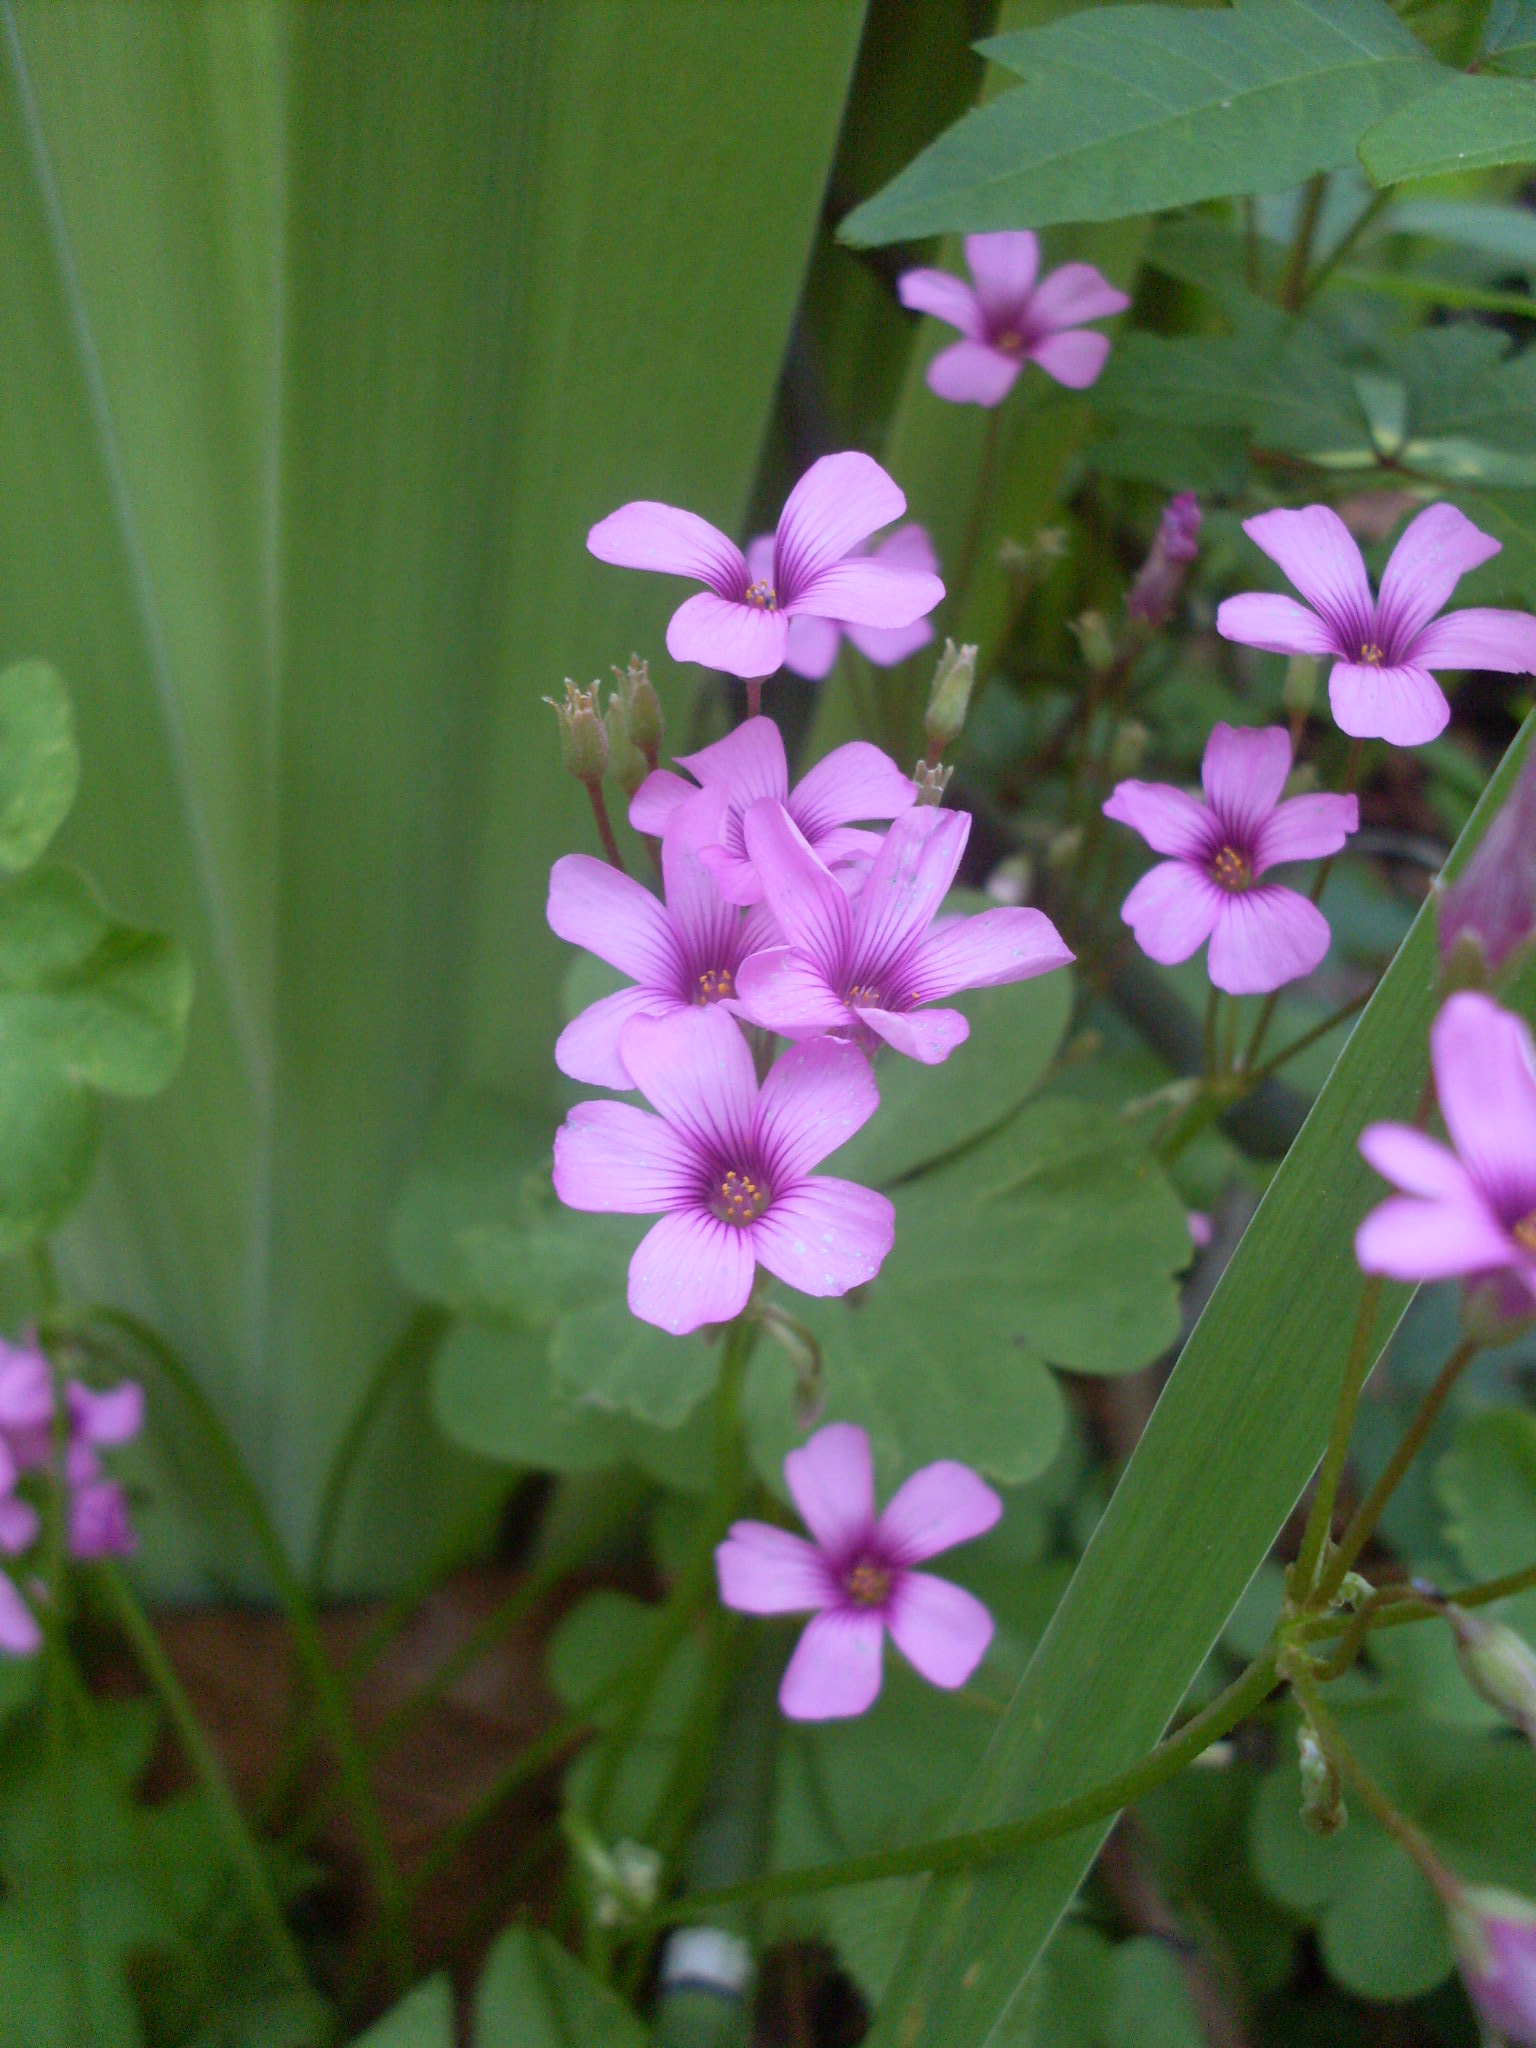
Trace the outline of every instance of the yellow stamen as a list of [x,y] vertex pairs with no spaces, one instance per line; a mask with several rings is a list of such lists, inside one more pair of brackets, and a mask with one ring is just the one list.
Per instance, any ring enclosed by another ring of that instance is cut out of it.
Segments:
[[874,1607],[884,1604],[890,1593],[891,1576],[888,1570],[868,1560],[862,1560],[854,1566],[845,1579],[845,1588],[851,1600],[858,1606]]
[[1250,861],[1244,854],[1229,845],[1223,845],[1212,863],[1211,874],[1219,886],[1231,893],[1240,893],[1248,889],[1253,879]]
[[714,1206],[722,1221],[739,1226],[751,1223],[764,1211],[772,1195],[766,1184],[758,1184],[750,1175],[730,1169],[721,1181]]
[[758,608],[771,612],[776,610],[776,594],[774,588],[765,580],[759,580],[750,584],[745,594],[745,602]]
[[1359,660],[1366,665],[1381,666],[1385,660],[1384,650],[1377,644],[1373,642],[1362,643]]
[[1533,1210],[1515,1223],[1512,1227],[1511,1234],[1523,1249],[1536,1254],[1536,1210]]
[[706,969],[697,976],[697,991],[693,1001],[702,1007],[734,996],[734,983],[732,970],[726,966],[718,969]]

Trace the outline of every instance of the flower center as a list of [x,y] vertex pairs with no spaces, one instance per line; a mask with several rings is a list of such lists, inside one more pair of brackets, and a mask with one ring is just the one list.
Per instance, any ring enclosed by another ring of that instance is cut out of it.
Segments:
[[1384,649],[1375,642],[1369,641],[1361,644],[1359,658],[1362,663],[1372,666],[1381,666],[1385,659]]
[[1023,352],[1025,345],[1025,336],[1018,330],[1009,326],[993,335],[991,345],[998,351],[1011,356],[1017,356]]
[[868,1559],[860,1559],[847,1574],[844,1581],[845,1590],[853,1603],[860,1607],[871,1608],[883,1605],[888,1598],[891,1586],[891,1575],[888,1569]]
[[849,988],[845,999],[850,1007],[881,1007],[881,991],[873,985],[855,984]]
[[1526,1251],[1536,1253],[1536,1210],[1532,1210],[1511,1226],[1511,1234],[1519,1245]]
[[770,612],[777,609],[776,593],[772,585],[765,580],[758,580],[748,586],[744,600],[748,604]]
[[698,1006],[706,1006],[734,996],[734,982],[732,970],[728,967],[706,969],[698,975],[696,990],[693,1000]]
[[713,1211],[722,1221],[740,1227],[747,1225],[760,1216],[771,1200],[771,1191],[766,1184],[733,1169],[728,1171],[720,1181],[712,1202]]
[[1221,888],[1232,893],[1240,893],[1248,889],[1253,879],[1250,861],[1244,854],[1228,844],[1224,844],[1211,863],[1211,876]]

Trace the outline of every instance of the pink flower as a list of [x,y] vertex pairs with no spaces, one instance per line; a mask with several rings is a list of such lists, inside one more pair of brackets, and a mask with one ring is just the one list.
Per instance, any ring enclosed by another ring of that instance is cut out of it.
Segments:
[[1218,608],[1217,630],[1230,640],[1276,652],[1334,658],[1328,694],[1339,729],[1356,738],[1378,737],[1398,745],[1418,745],[1437,737],[1449,720],[1449,706],[1431,671],[1443,668],[1536,673],[1536,620],[1524,613],[1475,607],[1438,617],[1460,577],[1500,551],[1500,545],[1449,503],[1436,503],[1411,520],[1393,549],[1374,599],[1359,548],[1338,514],[1324,505],[1272,511],[1244,521],[1244,530],[1302,593],[1306,606],[1282,595],[1250,593],[1228,599]]
[[782,509],[768,577],[754,575],[740,549],[714,526],[691,512],[652,501],[631,501],[589,531],[588,550],[607,563],[689,577],[708,586],[672,614],[666,645],[675,660],[696,662],[749,679],[771,675],[784,662],[791,620],[807,616],[878,628],[903,629],[935,608],[945,593],[937,575],[850,553],[873,533],[903,515],[905,495],[873,458],[850,451],[821,458],[801,478]]
[[876,1519],[869,1440],[862,1427],[832,1423],[784,1459],[785,1480],[814,1541],[810,1542],[764,1522],[737,1521],[715,1551],[721,1599],[726,1606],[758,1615],[812,1612],[783,1677],[778,1698],[785,1715],[798,1720],[841,1718],[863,1713],[879,1695],[885,1630],[915,1669],[933,1684],[953,1690],[970,1679],[994,1634],[988,1609],[969,1592],[911,1567],[991,1529],[1003,1511],[998,1495],[967,1467],[954,1461],[935,1462],[910,1476]]
[[1410,1281],[1503,1274],[1536,1298],[1536,1057],[1527,1025],[1482,994],[1457,993],[1442,1007],[1431,1030],[1431,1056],[1437,1099],[1454,1151],[1412,1127],[1387,1122],[1367,1127],[1358,1143],[1368,1163],[1402,1192],[1367,1215],[1355,1238],[1356,1255],[1363,1269]]
[[1440,954],[1445,959],[1465,933],[1476,939],[1488,970],[1497,971],[1509,956],[1529,940],[1536,925],[1536,754],[1529,754],[1508,797],[1459,876],[1440,893],[1438,927]]
[[620,1036],[623,1066],[659,1116],[616,1101],[579,1103],[555,1136],[554,1185],[561,1200],[575,1209],[634,1214],[663,1213],[630,1261],[628,1299],[632,1313],[678,1335],[735,1317],[747,1304],[758,1263],[803,1294],[837,1296],[874,1277],[894,1238],[894,1210],[886,1197],[850,1182],[811,1174],[813,1169],[866,1122],[879,1103],[873,1076],[858,1049],[826,1040],[792,1048],[777,1060],[759,1089],[747,1040],[727,1013],[713,1006],[628,1022]]
[[[790,793],[783,741],[776,724],[765,716],[747,719],[723,739],[678,761],[706,788],[724,788],[728,801],[717,848],[701,848],[700,859],[714,874],[727,903],[749,904],[761,901],[764,892],[743,840],[743,817],[750,804],[768,796],[784,804],[809,843],[828,865],[873,857],[881,845],[878,835],[851,828],[854,819],[892,819],[915,805],[916,785],[885,754],[868,742],[853,741],[835,749],[807,773]],[[629,819],[636,831],[660,835],[672,810],[697,794],[695,785],[666,770],[656,770],[642,784],[631,804]]]
[[602,860],[579,854],[557,859],[551,872],[547,917],[555,933],[636,978],[635,985],[598,1000],[573,1020],[556,1040],[555,1059],[561,1071],[581,1083],[624,1090],[632,1086],[619,1055],[621,1028],[634,1016],[660,1016],[716,1002],[733,1009],[737,978],[744,957],[778,936],[772,917],[759,908],[745,914],[722,899],[717,882],[699,854],[718,843],[729,799],[725,789],[717,786],[695,792],[667,815],[661,832],[665,904],[639,883]]
[[[926,616],[902,627],[867,626],[801,613],[790,620],[783,666],[807,680],[822,681],[833,669],[843,635],[875,666],[893,666],[933,640],[935,631]],[[937,574],[939,563],[925,529],[914,522],[896,528],[872,550],[862,546],[850,551],[850,559],[868,558],[895,568]],[[748,570],[754,583],[773,583],[774,536],[762,535],[747,546]]]
[[969,834],[970,815],[925,806],[906,813],[893,824],[862,888],[853,903],[781,804],[762,799],[745,816],[746,844],[787,943],[751,955],[737,979],[742,1010],[756,1022],[791,1035],[850,1030],[865,1044],[883,1040],[922,1063],[939,1063],[968,1036],[968,1021],[958,1010],[921,1008],[965,988],[1023,980],[1069,963],[1073,957],[1044,913],[1028,908],[999,908],[930,926],[953,880]]
[[1517,1894],[1496,1887],[1460,1886],[1448,1904],[1450,1930],[1466,1988],[1484,2028],[1513,2048],[1536,2048],[1536,1906]]
[[1291,741],[1283,728],[1239,729],[1218,722],[1206,746],[1202,767],[1205,803],[1175,787],[1132,780],[1120,783],[1102,807],[1107,816],[1136,830],[1155,851],[1169,856],[1136,882],[1121,910],[1144,953],[1164,965],[1185,961],[1209,938],[1208,970],[1212,983],[1231,994],[1267,993],[1315,968],[1329,949],[1329,926],[1318,909],[1294,890],[1259,879],[1277,864],[1332,856],[1359,825],[1356,797],[1312,793],[1279,801],[1291,764]]
[[903,273],[897,286],[903,304],[955,326],[965,338],[935,356],[926,373],[927,385],[941,398],[993,407],[1007,396],[1026,362],[1034,362],[1060,383],[1075,390],[1090,386],[1102,371],[1111,346],[1106,335],[1083,328],[1085,322],[1126,311],[1131,301],[1090,264],[1069,262],[1036,284],[1040,244],[1028,230],[972,234],[964,242],[974,286],[940,270],[924,268]]
[[[98,1451],[127,1443],[139,1434],[145,1417],[142,1387],[129,1380],[99,1394],[75,1379],[65,1387],[68,1428],[64,1457],[69,1550],[76,1559],[131,1554],[136,1543],[123,1488],[104,1473]],[[46,1410],[39,1414],[36,1399],[31,1402],[29,1419],[8,1426],[0,1402],[0,1424],[5,1452],[15,1473],[54,1468],[55,1450],[50,1377]],[[37,1352],[35,1361],[48,1376],[47,1361]],[[5,1530],[0,1526],[0,1548],[5,1548]]]
[[1125,600],[1128,613],[1157,629],[1164,625],[1172,614],[1191,562],[1198,557],[1202,515],[1197,497],[1187,492],[1176,495],[1164,510],[1154,542]]

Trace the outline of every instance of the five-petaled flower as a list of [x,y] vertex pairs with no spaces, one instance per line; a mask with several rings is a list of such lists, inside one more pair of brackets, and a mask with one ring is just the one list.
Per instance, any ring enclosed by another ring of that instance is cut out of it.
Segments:
[[753,1021],[793,1036],[848,1030],[870,1046],[881,1040],[923,1063],[938,1063],[969,1034],[968,1021],[959,1010],[922,1008],[964,989],[1027,979],[1068,963],[1074,958],[1045,914],[1031,908],[998,908],[933,924],[967,844],[970,815],[925,806],[897,818],[853,902],[807,841],[784,806],[767,798],[753,805],[745,819],[746,844],[786,943],[749,956],[737,981],[741,1008]]
[[[763,889],[744,842],[743,817],[748,807],[764,797],[783,802],[801,833],[828,866],[850,861],[869,862],[880,849],[880,836],[855,827],[853,820],[895,818],[915,805],[916,785],[880,750],[866,741],[851,741],[833,750],[790,790],[784,744],[777,725],[768,717],[749,718],[720,741],[677,760],[707,789],[724,789],[728,799],[717,846],[701,846],[700,859],[714,873],[726,902],[744,905],[762,901]],[[697,795],[696,785],[667,770],[657,770],[640,786],[630,807],[630,822],[637,831],[659,836],[676,807]]]
[[1536,674],[1536,617],[1508,610],[1471,608],[1439,616],[1460,577],[1498,553],[1502,544],[1480,531],[1453,505],[1438,502],[1418,514],[1404,530],[1385,567],[1378,596],[1373,597],[1360,549],[1337,513],[1324,505],[1270,511],[1243,522],[1248,536],[1279,565],[1307,603],[1281,595],[1249,593],[1226,599],[1217,610],[1217,631],[1230,640],[1275,652],[1335,658],[1328,689],[1334,719],[1344,733],[1410,747],[1436,738],[1449,720],[1449,706],[1432,670],[1450,668]]
[[1083,323],[1126,311],[1131,301],[1090,264],[1069,262],[1037,282],[1040,246],[1034,233],[1027,230],[972,234],[964,242],[973,285],[937,269],[921,268],[903,273],[897,284],[903,305],[929,314],[958,329],[964,338],[944,350],[928,365],[926,380],[936,395],[948,400],[994,407],[1006,397],[1027,362],[1033,362],[1061,384],[1077,390],[1091,385],[1100,375],[1111,347],[1108,338]]
[[1452,996],[1436,1017],[1431,1033],[1431,1058],[1437,1099],[1454,1151],[1413,1127],[1387,1122],[1366,1127],[1359,1148],[1370,1165],[1402,1192],[1368,1214],[1356,1234],[1356,1256],[1364,1270],[1407,1281],[1498,1275],[1514,1283],[1522,1301],[1536,1297],[1536,1057],[1527,1025],[1482,994],[1466,992]]
[[1121,910],[1143,951],[1163,965],[1184,961],[1209,938],[1208,971],[1214,985],[1232,994],[1268,993],[1315,968],[1329,949],[1329,926],[1315,905],[1290,888],[1261,880],[1270,869],[1287,862],[1330,857],[1359,825],[1356,797],[1311,793],[1280,801],[1291,764],[1291,741],[1283,728],[1239,729],[1218,722],[1206,746],[1202,766],[1205,802],[1173,786],[1131,780],[1120,783],[1103,806],[1105,815],[1136,830],[1154,850],[1167,856],[1133,886]]
[[903,629],[933,610],[945,593],[937,575],[851,552],[906,511],[905,495],[876,461],[855,451],[821,457],[800,479],[783,508],[774,538],[771,572],[755,576],[740,548],[718,529],[692,512],[653,501],[632,501],[591,527],[588,550],[606,563],[688,577],[708,586],[680,606],[669,623],[666,645],[672,656],[747,678],[768,677],[784,663],[791,622],[801,615],[875,628]]
[[725,1010],[712,1006],[628,1022],[620,1037],[620,1057],[629,1076],[659,1115],[611,1100],[578,1104],[555,1136],[554,1185],[561,1200],[575,1209],[662,1216],[635,1251],[629,1270],[628,1299],[632,1313],[678,1335],[735,1317],[748,1304],[758,1263],[803,1294],[835,1297],[874,1277],[893,1241],[894,1211],[886,1196],[812,1170],[865,1123],[879,1103],[870,1066],[854,1046],[825,1039],[784,1052],[759,1088],[747,1039]]
[[814,1541],[758,1521],[737,1521],[715,1551],[721,1599],[729,1607],[759,1615],[812,1613],[784,1674],[778,1699],[786,1716],[801,1720],[840,1718],[864,1713],[880,1692],[885,1631],[924,1679],[950,1690],[968,1681],[990,1644],[994,1626],[986,1607],[966,1590],[912,1567],[993,1527],[1002,1512],[998,1495],[966,1466],[946,1459],[909,1476],[876,1518],[870,1443],[863,1428],[840,1422],[823,1428],[784,1460],[785,1482]]
[[[926,615],[902,627],[870,626],[800,612],[790,620],[783,666],[806,680],[821,681],[833,670],[843,636],[873,665],[886,667],[895,665],[934,639],[934,628]],[[861,547],[850,551],[851,558],[868,558],[895,568],[938,574],[939,563],[924,527],[910,522],[895,529],[872,548]],[[746,549],[749,572],[755,583],[773,583],[774,536],[761,534]]]

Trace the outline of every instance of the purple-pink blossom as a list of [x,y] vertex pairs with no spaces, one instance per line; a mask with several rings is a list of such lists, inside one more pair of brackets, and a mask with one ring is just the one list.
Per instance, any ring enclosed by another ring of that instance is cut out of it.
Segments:
[[[783,666],[806,680],[822,681],[834,667],[842,638],[846,637],[859,653],[876,666],[893,666],[932,641],[935,630],[926,615],[905,626],[869,626],[802,613],[790,619]],[[850,551],[851,558],[868,558],[892,567],[937,574],[940,565],[924,527],[911,521],[895,529],[872,548],[862,546]],[[773,582],[774,536],[760,535],[749,544],[746,552],[749,572],[754,582]]]
[[1513,953],[1529,941],[1536,926],[1536,753],[1529,753],[1504,804],[1460,873],[1439,895],[1438,933],[1441,956],[1445,959],[1464,935],[1476,940],[1487,969],[1496,972]]
[[1355,1238],[1356,1254],[1362,1269],[1407,1281],[1494,1275],[1515,1283],[1523,1298],[1536,1299],[1536,1056],[1527,1024],[1480,993],[1463,992],[1444,1003],[1431,1030],[1431,1060],[1437,1098],[1451,1148],[1410,1126],[1386,1122],[1367,1127],[1358,1143],[1367,1162],[1401,1192],[1367,1215]]
[[768,798],[753,805],[745,819],[746,845],[785,943],[750,955],[737,978],[741,1008],[755,1022],[795,1037],[817,1032],[849,1032],[866,1045],[882,1041],[923,1063],[938,1063],[969,1034],[968,1020],[958,1010],[926,1007],[963,989],[1023,980],[1067,964],[1073,957],[1046,915],[1032,908],[998,908],[933,924],[963,855],[971,823],[969,814],[928,807],[906,811],[892,826],[858,894],[852,901],[781,804]]
[[1245,533],[1277,563],[1307,603],[1280,594],[1249,593],[1226,599],[1218,609],[1217,630],[1231,640],[1279,653],[1333,658],[1328,694],[1338,728],[1355,738],[1380,738],[1405,747],[1436,738],[1449,720],[1449,706],[1432,670],[1485,669],[1511,673],[1536,673],[1536,619],[1525,613],[1481,607],[1439,615],[1461,577],[1499,552],[1502,545],[1446,502],[1422,510],[1406,527],[1389,559],[1374,597],[1359,548],[1338,513],[1324,505],[1270,511],[1243,522]]
[[1218,722],[1206,746],[1201,770],[1205,802],[1177,787],[1131,780],[1120,783],[1103,806],[1106,815],[1138,832],[1156,852],[1167,855],[1135,884],[1121,910],[1143,951],[1161,964],[1181,963],[1209,939],[1208,970],[1213,985],[1232,994],[1268,993],[1315,968],[1328,951],[1329,927],[1319,909],[1296,891],[1262,878],[1280,864],[1331,857],[1359,825],[1356,797],[1310,793],[1281,801],[1293,754],[1284,728],[1238,729]]
[[1512,2048],[1536,2048],[1536,1906],[1518,1894],[1494,1886],[1459,1886],[1447,1903],[1450,1930],[1465,1987],[1486,2032]]
[[555,1136],[554,1186],[562,1202],[581,1210],[662,1216],[636,1250],[629,1269],[628,1300],[632,1313],[678,1335],[735,1317],[747,1305],[758,1264],[790,1286],[814,1296],[837,1296],[874,1277],[894,1239],[894,1210],[883,1194],[812,1171],[873,1115],[879,1096],[867,1063],[855,1047],[826,1039],[792,1047],[777,1060],[759,1088],[750,1049],[735,1021],[718,1005],[629,1021],[620,1037],[623,1068],[658,1115],[611,1100],[578,1104]]
[[903,273],[897,285],[903,305],[956,327],[964,339],[943,350],[927,367],[927,385],[942,399],[994,407],[1006,397],[1027,362],[1034,362],[1056,381],[1074,390],[1088,387],[1099,377],[1111,347],[1108,338],[1083,323],[1126,311],[1131,301],[1088,263],[1068,263],[1037,282],[1040,248],[1035,234],[1026,230],[971,234],[964,243],[972,284],[938,269],[920,268]]
[[868,628],[905,629],[932,610],[944,597],[944,585],[935,574],[852,552],[906,511],[905,495],[878,463],[860,452],[823,456],[801,478],[781,511],[768,574],[754,574],[740,548],[716,527],[692,512],[653,501],[631,501],[592,527],[586,542],[591,553],[607,563],[686,577],[707,586],[672,614],[666,645],[675,660],[697,662],[747,679],[770,675],[784,663],[791,623],[798,617],[828,619]]
[[770,797],[784,804],[799,830],[827,865],[872,859],[880,845],[879,835],[855,828],[855,820],[891,820],[914,806],[916,786],[880,749],[865,741],[852,741],[833,750],[790,790],[784,744],[776,723],[765,717],[750,717],[721,740],[677,761],[697,780],[693,783],[667,770],[655,770],[640,787],[630,807],[630,823],[639,832],[662,835],[668,817],[681,804],[697,795],[697,785],[726,791],[727,803],[716,848],[701,847],[700,858],[715,876],[726,902],[745,905],[762,901],[763,889],[744,842],[743,814],[755,801]]
[[694,791],[671,811],[663,823],[661,854],[665,901],[603,860],[580,854],[561,857],[551,871],[546,917],[557,935],[634,977],[634,985],[600,999],[579,1014],[556,1040],[555,1059],[560,1070],[579,1082],[622,1090],[632,1086],[620,1059],[620,1034],[633,1016],[658,1016],[719,1002],[733,1008],[739,970],[748,953],[775,940],[778,928],[761,906],[745,912],[726,902],[700,852],[718,845],[729,799],[723,786]]
[[1161,628],[1172,614],[1191,562],[1198,557],[1202,512],[1196,495],[1187,492],[1176,495],[1165,508],[1153,543],[1126,599],[1128,613],[1155,628]]
[[849,1717],[865,1712],[880,1692],[885,1632],[924,1679],[949,1690],[965,1684],[979,1664],[993,1636],[993,1623],[985,1606],[966,1590],[913,1567],[992,1528],[1002,1512],[998,1495],[965,1465],[945,1459],[922,1468],[905,1481],[877,1519],[869,1441],[863,1428],[840,1422],[823,1428],[784,1460],[785,1481],[813,1541],[760,1521],[737,1521],[715,1551],[721,1600],[728,1607],[758,1615],[812,1613],[780,1683],[779,1701],[784,1714],[799,1721]]

